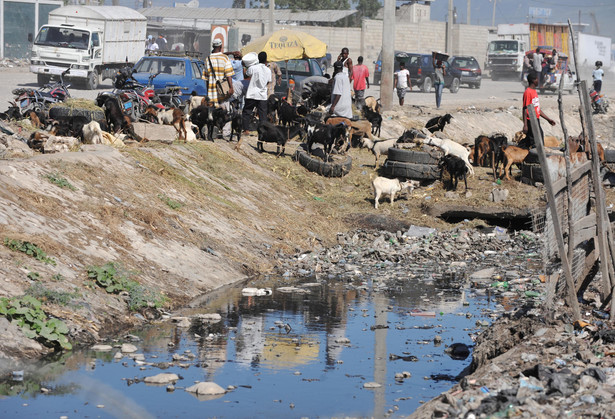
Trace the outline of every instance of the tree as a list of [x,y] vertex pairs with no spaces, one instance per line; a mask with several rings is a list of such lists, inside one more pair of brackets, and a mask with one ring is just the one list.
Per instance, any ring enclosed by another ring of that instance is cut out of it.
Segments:
[[245,8],[246,6],[246,0],[233,0],[232,7],[233,8]]
[[360,18],[364,17],[369,18],[374,18],[378,12],[381,7],[379,0],[358,0],[356,3],[356,8],[360,15]]

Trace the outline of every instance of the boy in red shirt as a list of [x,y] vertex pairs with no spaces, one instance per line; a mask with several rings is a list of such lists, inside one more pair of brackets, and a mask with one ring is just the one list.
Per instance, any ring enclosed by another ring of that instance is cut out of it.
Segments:
[[538,95],[536,91],[538,84],[538,74],[532,72],[527,76],[528,86],[523,95],[523,121],[524,119],[523,131],[527,136],[519,142],[519,147],[530,149],[535,146],[535,137],[530,123],[528,106],[532,103],[535,107],[535,110],[541,137],[544,138],[543,130],[540,126],[540,116],[546,120],[553,126],[557,124],[542,111],[541,113]]
[[365,91],[366,87],[369,88],[369,71],[367,66],[363,65],[363,57],[359,56],[357,60],[358,64],[353,67],[353,87],[355,94],[355,104],[360,111],[364,105]]

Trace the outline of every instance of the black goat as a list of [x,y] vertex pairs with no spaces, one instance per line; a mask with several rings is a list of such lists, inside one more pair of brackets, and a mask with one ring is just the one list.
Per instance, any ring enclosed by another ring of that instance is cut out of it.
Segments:
[[421,132],[415,129],[411,129],[403,132],[403,134],[398,138],[397,143],[414,143],[417,138],[425,139],[427,136]]
[[279,119],[281,125],[287,126],[292,125],[297,123],[299,119],[299,115],[297,113],[297,108],[285,101],[281,101],[279,105],[278,114]]
[[106,94],[99,94],[96,100],[96,105],[104,109],[107,125],[114,134],[120,131],[123,131],[132,138],[140,142],[147,141],[147,139],[139,136],[135,133],[130,117],[123,114],[118,97]]
[[380,135],[382,122],[383,118],[379,113],[374,111],[367,106],[363,106],[363,114],[364,118],[368,120],[372,125],[372,134],[379,137]]
[[242,127],[242,115],[240,112],[236,112],[231,115],[231,133],[229,141],[233,141],[233,136],[236,135],[237,139],[238,143],[241,139]]
[[219,132],[221,133],[224,126],[230,120],[228,115],[224,108],[220,107],[210,107],[207,120],[208,134],[208,140],[214,141],[213,137],[213,133],[214,127],[218,128]]
[[[288,140],[298,135],[302,141],[305,134],[303,128],[297,125],[286,127],[278,126],[265,121],[258,126],[257,131],[258,135],[257,146],[257,151],[264,152],[263,142],[277,143],[277,147],[276,156],[278,157],[285,153],[285,146]],[[238,150],[240,143],[234,148]]]
[[76,115],[74,116],[64,116],[56,120],[52,123],[52,127],[50,132],[52,135],[65,136],[72,136],[78,138],[83,142],[83,126],[89,123],[91,120],[90,118],[85,116]]
[[198,131],[197,136],[199,138],[205,138],[203,130],[207,123],[209,116],[209,112],[210,108],[204,105],[200,105],[190,111],[190,121],[198,127]]
[[456,156],[451,154],[449,154],[442,157],[439,163],[440,173],[440,181],[442,181],[443,171],[445,170],[449,173],[450,177],[450,189],[456,190],[457,188],[459,178],[463,178],[465,184],[465,188],[467,191],[467,176],[468,168],[466,164],[463,160]]
[[278,96],[272,94],[268,97],[267,102],[267,118],[270,122],[275,124],[277,121],[277,116],[280,105],[280,100]]
[[326,156],[329,156],[334,145],[341,143],[345,143],[347,140],[348,132],[348,128],[343,122],[336,125],[327,124],[319,125],[307,131],[309,132],[306,150],[311,154],[312,147],[314,143],[318,143],[324,145],[324,151]]
[[437,131],[441,131],[444,129],[445,125],[450,123],[453,116],[447,113],[447,114],[437,117],[431,119],[426,123],[425,128],[431,132],[431,133],[435,133]]
[[489,137],[490,150],[489,152],[491,155],[492,169],[493,173],[494,181],[496,180],[496,174],[500,163],[504,164],[504,155],[502,147],[507,145],[508,141],[506,136],[503,134],[494,134]]

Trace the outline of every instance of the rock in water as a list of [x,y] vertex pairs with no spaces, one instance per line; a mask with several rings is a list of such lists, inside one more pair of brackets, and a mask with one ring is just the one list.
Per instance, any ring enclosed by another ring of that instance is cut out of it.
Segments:
[[213,382],[201,382],[187,388],[186,387],[186,391],[198,394],[199,395],[213,395],[224,394],[226,391],[222,387],[217,384]]
[[166,384],[173,383],[179,380],[179,376],[177,374],[169,373],[161,373],[154,376],[146,377],[144,380],[145,383],[152,384]]

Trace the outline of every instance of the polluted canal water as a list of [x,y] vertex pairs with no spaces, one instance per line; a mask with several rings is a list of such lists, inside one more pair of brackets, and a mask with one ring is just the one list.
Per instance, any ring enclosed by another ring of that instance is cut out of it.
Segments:
[[[346,276],[330,275],[322,277],[269,277],[217,290],[200,298],[168,319],[151,324],[88,350],[77,350],[59,355],[15,372],[0,383],[0,418],[42,417],[51,418],[113,417],[120,418],[176,417],[181,418],[257,418],[403,417],[410,415],[418,406],[450,388],[470,363],[473,340],[496,316],[511,308],[491,294],[499,282],[489,277],[482,288],[469,278],[472,273],[493,266],[511,276],[527,275],[539,262],[527,262],[530,251],[511,248],[506,263],[494,252],[486,251],[472,261],[472,269],[452,269],[450,263],[436,260],[408,261],[392,265],[382,264]],[[185,390],[199,382],[212,382],[213,394],[201,394]],[[162,384],[148,383],[156,377]]]

